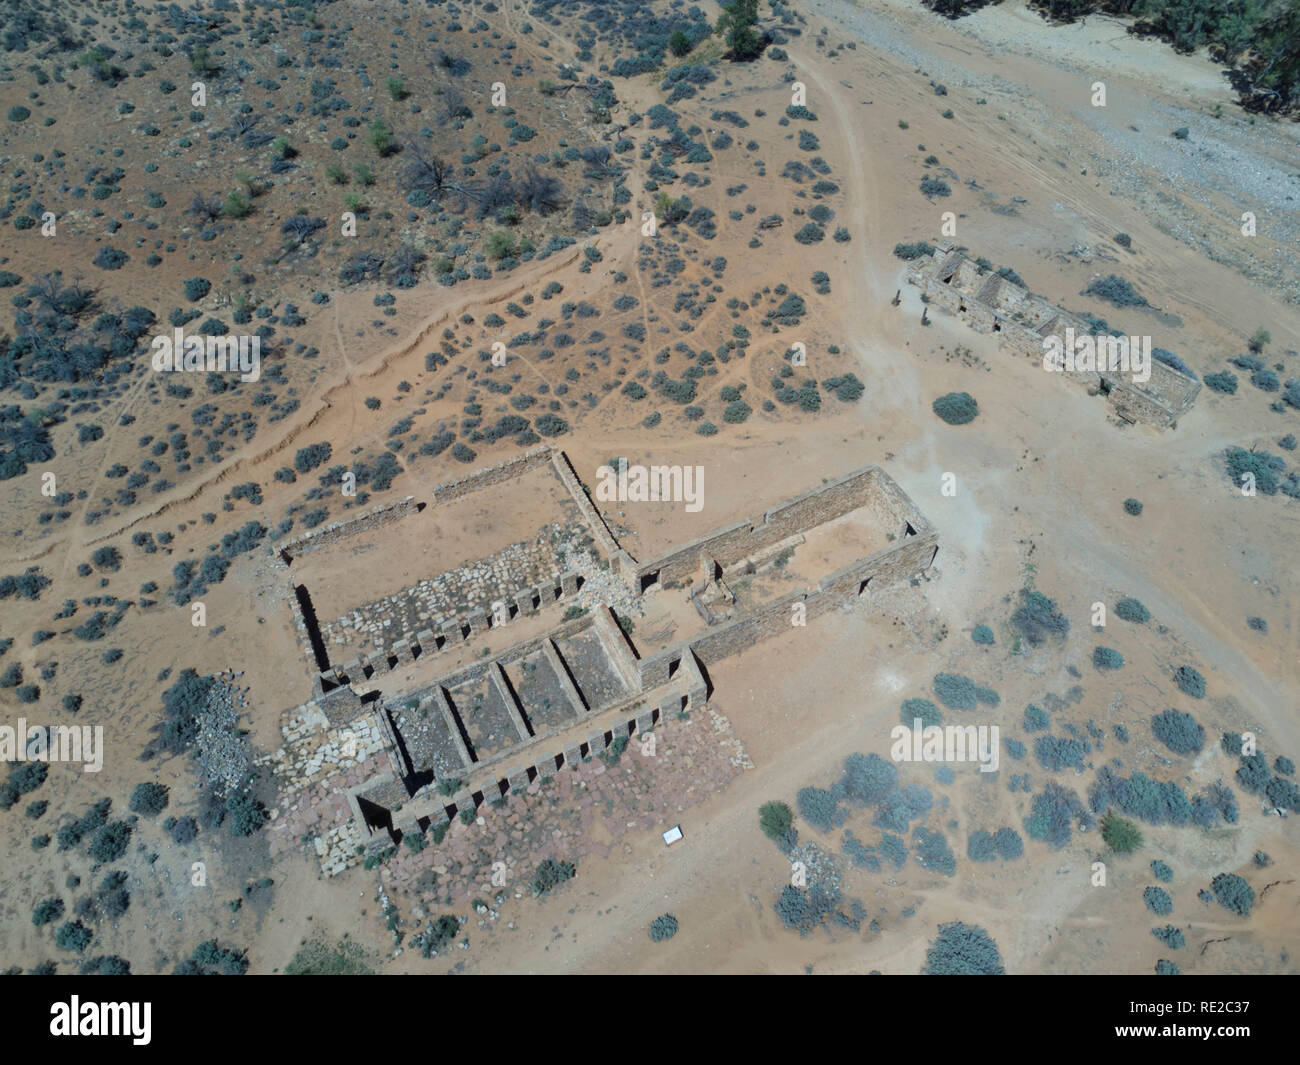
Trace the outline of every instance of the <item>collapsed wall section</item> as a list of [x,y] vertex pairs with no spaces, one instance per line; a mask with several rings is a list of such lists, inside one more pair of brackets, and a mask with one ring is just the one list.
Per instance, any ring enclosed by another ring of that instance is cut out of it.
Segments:
[[[1068,327],[1078,336],[1090,335],[1092,328],[1087,322],[1056,307],[1004,277],[994,274],[977,284],[975,264],[947,243],[937,248],[931,257],[910,265],[904,277],[923,291],[926,301],[954,313],[979,332],[996,334],[1016,353],[1037,361],[1044,357],[1044,340],[1051,336],[1063,336]],[[1149,380],[1137,383],[1130,375],[1105,369],[1064,372],[1060,375],[1108,398],[1120,418],[1166,428],[1192,407],[1201,387],[1199,380],[1152,358]]]
[[422,505],[417,503],[412,495],[401,500],[378,506],[348,519],[330,523],[282,545],[279,550],[283,561],[292,562],[294,558],[340,542],[354,535],[388,525],[420,510]]
[[484,488],[500,484],[545,465],[550,461],[551,450],[549,446],[543,445],[528,450],[522,454],[438,485],[434,488],[434,502],[444,502],[459,498]]
[[869,507],[883,529],[901,537],[909,524],[916,532],[928,524],[897,485],[878,467],[872,466],[851,473],[771,507],[760,516],[730,524],[688,542],[655,559],[641,563],[636,570],[642,586],[655,579],[664,584],[678,584],[691,579],[699,570],[703,556],[724,568],[800,532],[828,522],[859,508]]
[[642,686],[663,684],[673,677],[683,661],[694,653],[706,666],[752,647],[756,642],[788,632],[795,616],[795,605],[803,604],[805,619],[812,619],[872,590],[922,573],[932,565],[938,551],[938,533],[917,514],[899,542],[852,563],[823,578],[815,587],[795,591],[758,607],[736,619],[710,628],[701,634],[638,660],[637,666]]
[[613,571],[628,578],[635,572],[636,564],[633,558],[618,542],[593,503],[567,456],[562,450],[555,450],[551,456],[554,469],[558,477],[569,492],[589,529],[609,561]]

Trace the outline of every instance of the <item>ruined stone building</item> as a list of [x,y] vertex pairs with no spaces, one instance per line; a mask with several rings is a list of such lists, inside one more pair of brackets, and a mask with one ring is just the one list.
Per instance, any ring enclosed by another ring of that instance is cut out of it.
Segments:
[[[669,716],[705,707],[710,694],[710,665],[883,586],[927,571],[937,554],[937,533],[893,480],[875,465],[861,469],[639,563],[619,545],[562,451],[541,447],[437,488],[428,504],[409,497],[326,526],[279,548],[275,557],[294,593],[288,598],[315,692],[309,702],[284,713],[284,745],[263,760],[280,778],[280,803],[271,825],[284,849],[311,837],[327,875],[360,861],[367,848],[391,846],[405,833],[474,809],[650,729]],[[544,576],[510,588],[538,572],[539,554],[506,549],[377,600],[376,610],[347,613],[368,618],[376,649],[333,665],[329,651],[353,632],[315,615],[306,558],[343,551],[330,565],[357,565],[354,545],[370,537],[380,543],[476,493],[512,491],[523,477],[555,490],[557,535],[536,541],[554,552]],[[631,637],[615,611],[645,615],[639,631],[660,635]],[[486,597],[477,604],[456,603],[429,590],[433,579],[453,596]]]
[[[997,334],[1015,353],[1039,361],[1043,360],[1045,338],[1064,336],[1068,327],[1078,337],[1092,334],[1089,322],[1058,308],[997,273],[984,269],[948,243],[939,245],[930,258],[919,260],[907,270],[907,281],[921,288],[929,302],[955,313],[979,332]],[[1062,373],[1094,394],[1105,394],[1119,417],[1130,422],[1143,422],[1163,429],[1174,425],[1179,416],[1190,410],[1201,387],[1200,381],[1165,363],[1152,358],[1149,381],[1138,383],[1126,374],[1103,369]]]

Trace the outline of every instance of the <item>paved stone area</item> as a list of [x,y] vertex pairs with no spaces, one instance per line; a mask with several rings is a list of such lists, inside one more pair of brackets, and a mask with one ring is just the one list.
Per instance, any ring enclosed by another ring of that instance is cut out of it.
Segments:
[[520,541],[493,555],[424,580],[400,592],[366,603],[320,627],[327,648],[345,647],[354,653],[385,649],[423,629],[432,629],[441,618],[466,614],[469,609],[480,608],[489,611],[496,600],[512,603],[515,594],[544,580],[556,580],[564,568],[556,553],[588,536],[584,525],[573,523],[548,523],[529,541]]
[[[472,825],[453,820],[441,845],[430,842],[419,854],[403,844],[380,868],[380,882],[406,918],[419,920],[476,899],[531,894],[532,877],[539,863],[548,858],[575,863],[580,881],[584,857],[610,854],[624,835],[663,831],[680,823],[687,839],[673,846],[690,845],[689,809],[722,791],[744,768],[753,768],[724,715],[712,707],[660,724],[646,738],[653,736],[653,755],[643,753],[643,742],[634,736],[622,756],[611,765],[598,757],[559,771],[547,783],[536,779],[522,796],[508,796],[499,806],[485,805]],[[492,882],[494,863],[505,863],[505,886]]]

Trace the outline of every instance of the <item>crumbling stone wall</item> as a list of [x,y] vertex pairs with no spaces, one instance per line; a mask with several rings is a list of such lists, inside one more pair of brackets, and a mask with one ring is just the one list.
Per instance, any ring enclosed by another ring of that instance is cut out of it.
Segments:
[[344,644],[358,648],[368,642],[381,651],[401,638],[409,638],[421,629],[464,611],[491,610],[494,604],[501,601],[509,612],[531,613],[532,594],[539,585],[558,583],[562,569],[552,541],[563,543],[578,539],[585,527],[575,522],[554,522],[543,526],[531,540],[519,541],[491,555],[429,577],[388,596],[357,605],[347,613],[321,625],[321,636],[329,646]]
[[434,502],[442,502],[457,499],[486,487],[501,484],[550,462],[551,450],[549,446],[543,445],[530,449],[522,454],[438,485],[434,491]]
[[909,521],[916,530],[927,524],[908,498],[882,470],[873,466],[852,473],[769,508],[762,516],[736,522],[689,541],[658,558],[641,563],[637,571],[639,578],[657,573],[660,583],[688,581],[698,572],[703,556],[725,567],[786,538],[865,506],[877,511],[884,524],[901,537]]
[[[315,679],[320,691],[327,692],[340,685],[361,683],[373,675],[462,643],[471,636],[500,627],[490,611],[478,607],[462,615],[448,615],[415,632],[405,631],[385,649],[361,656],[321,672]],[[516,618],[536,613],[539,608],[578,592],[578,574],[567,571],[554,578],[549,578],[530,588],[521,590],[507,602],[516,608],[500,624],[508,624]],[[520,644],[506,653],[511,654],[528,645]],[[571,631],[563,627],[556,632]]]
[[635,572],[635,560],[618,542],[593,503],[565,453],[557,449],[552,454],[552,463],[557,475],[571,495],[590,531],[600,546],[615,572],[629,580]]
[[[921,288],[930,304],[949,310],[979,332],[995,332],[1015,353],[1042,363],[1045,337],[1064,336],[1067,327],[1080,336],[1091,332],[1086,322],[1052,305],[996,273],[981,279],[974,264],[950,244],[939,245],[931,258],[917,261],[906,270],[906,281]],[[1165,428],[1193,406],[1201,382],[1153,358],[1149,380],[1141,384],[1119,373],[1080,371],[1060,374],[1094,392],[1104,392],[1120,417]]]
[[907,579],[929,568],[937,554],[938,534],[927,523],[925,529],[847,566],[822,579],[816,587],[791,592],[729,622],[711,628],[699,635],[637,661],[642,686],[650,686],[665,683],[675,674],[674,663],[683,663],[693,652],[706,666],[754,646],[756,642],[788,632],[793,620],[795,604],[803,603],[806,619],[811,620],[862,594],[869,594],[871,588]]
[[401,500],[372,508],[354,517],[326,525],[309,531],[302,536],[281,546],[280,553],[284,561],[289,562],[302,555],[337,543],[356,534],[385,526],[417,512],[421,508],[412,495]]

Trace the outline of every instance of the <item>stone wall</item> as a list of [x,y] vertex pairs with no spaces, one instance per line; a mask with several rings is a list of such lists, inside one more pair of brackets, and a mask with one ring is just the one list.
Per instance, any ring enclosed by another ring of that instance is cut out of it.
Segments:
[[[1066,327],[1072,327],[1077,335],[1085,335],[1090,329],[1084,321],[1047,303],[1006,279],[993,275],[977,287],[971,280],[971,261],[947,243],[936,249],[932,257],[909,266],[905,276],[908,282],[922,288],[928,302],[960,316],[972,328],[982,333],[996,332],[1010,350],[1042,364],[1044,337],[1064,334]],[[1167,428],[1193,405],[1201,386],[1199,381],[1152,359],[1150,379],[1140,384],[1128,377],[1106,372],[1083,371],[1061,374],[1093,393],[1103,391],[1121,418]]]
[[490,611],[500,602],[509,614],[534,612],[529,608],[539,586],[559,583],[563,567],[557,558],[554,543],[579,539],[586,525],[576,521],[544,525],[531,540],[517,542],[491,555],[428,577],[410,586],[379,599],[357,605],[345,614],[321,624],[321,635],[328,647],[348,646],[359,651],[371,644],[377,650],[386,650],[393,642],[465,612]]
[[629,553],[621,547],[590,498],[584,486],[565,453],[557,449],[552,454],[552,463],[557,475],[571,495],[590,531],[599,544],[614,572],[629,580],[635,572],[636,564]]
[[921,518],[922,527],[918,532],[849,565],[822,579],[815,588],[794,591],[729,622],[709,629],[702,634],[639,660],[637,664],[643,687],[667,683],[694,653],[707,665],[747,649],[759,641],[788,632],[794,616],[794,604],[804,603],[807,619],[815,618],[862,594],[870,594],[871,588],[906,579],[929,568],[937,552],[938,533]]
[[[539,609],[578,592],[577,573],[566,572],[521,591],[507,600],[507,606],[512,607],[500,624],[489,610],[473,609],[464,615],[449,615],[416,632],[404,631],[386,648],[354,659],[321,672],[316,679],[317,686],[325,693],[344,683],[360,683],[373,675],[417,660],[463,642],[472,636],[498,628],[520,617],[535,614]],[[504,654],[509,654],[529,644],[521,644]],[[579,631],[562,628],[556,632]],[[507,663],[514,658],[503,658]]]
[[832,520],[862,506],[872,506],[897,535],[902,536],[908,521],[919,531],[921,525],[928,525],[907,497],[883,471],[873,466],[856,471],[769,508],[762,516],[736,522],[689,541],[658,558],[641,563],[636,571],[639,579],[657,574],[660,582],[678,583],[691,579],[699,569],[701,557],[706,556],[725,567],[788,537]]
[[550,460],[552,448],[542,444],[514,457],[438,485],[434,490],[434,501],[439,503],[460,498],[483,488],[500,484],[545,465]]
[[1170,411],[1176,417],[1192,407],[1201,388],[1201,382],[1184,374],[1165,364],[1153,359],[1151,365],[1151,377],[1142,387],[1144,392],[1151,396]]
[[284,561],[289,562],[302,555],[337,543],[356,534],[385,526],[419,511],[421,505],[416,503],[413,496],[408,496],[401,500],[372,508],[354,517],[331,523],[309,531],[302,536],[281,546],[279,550]]

